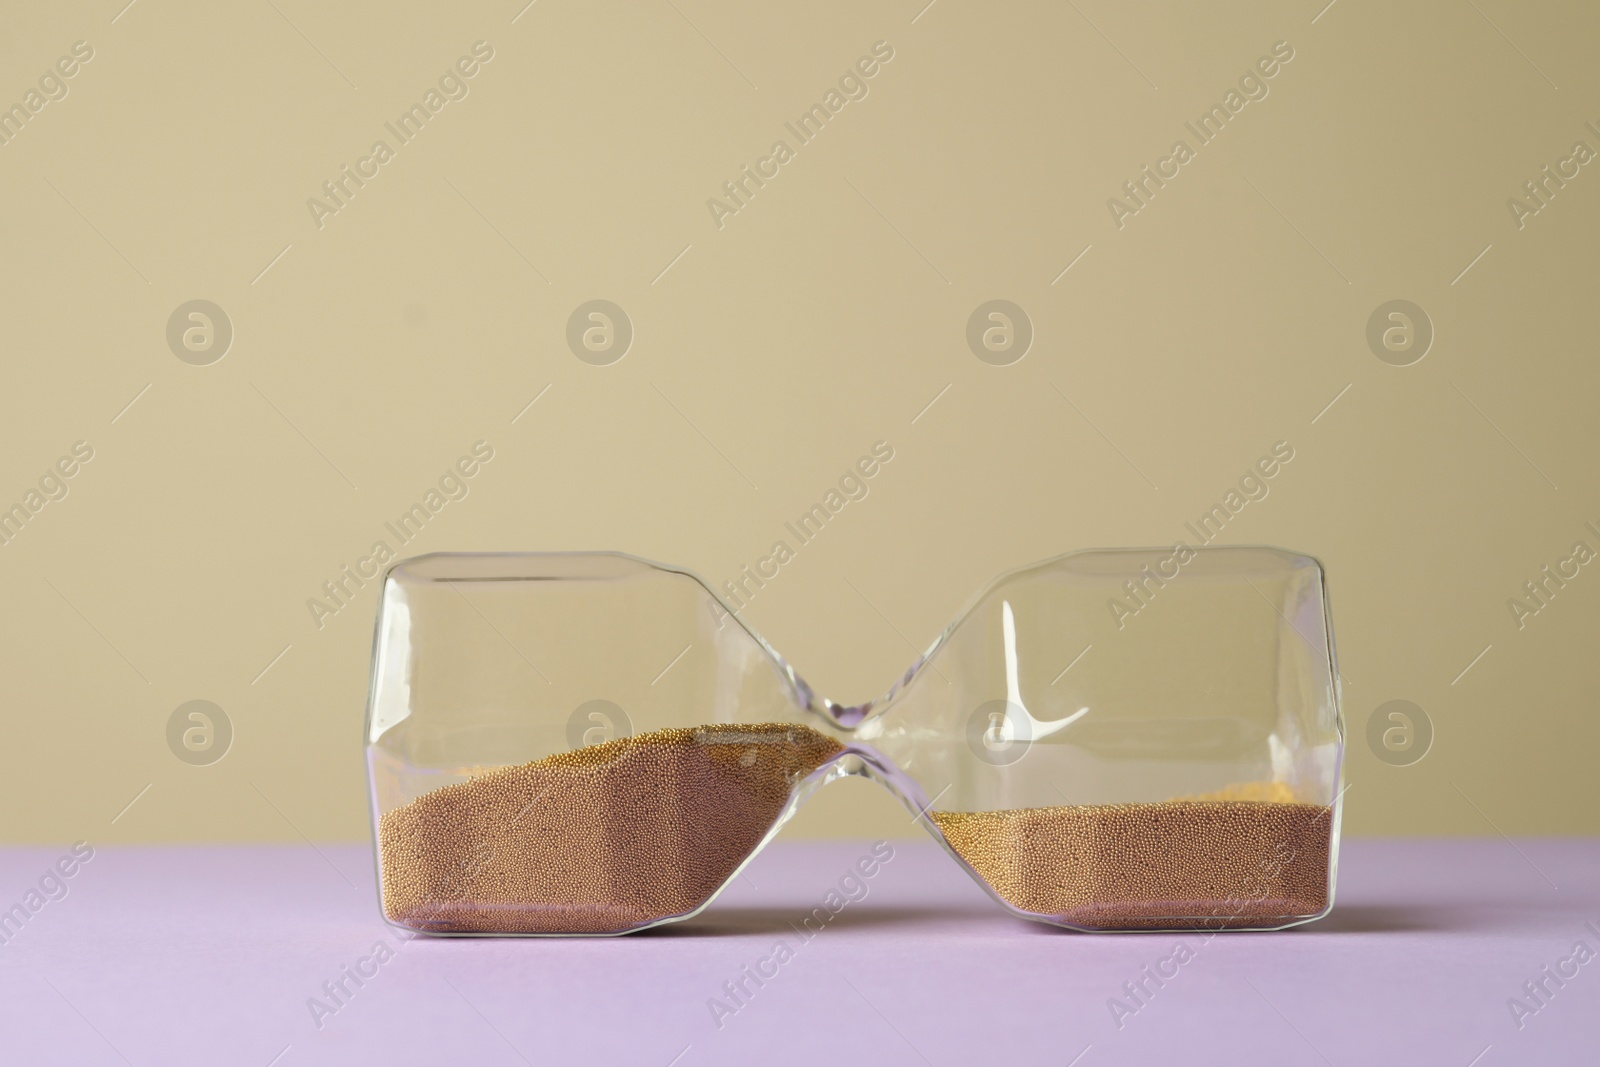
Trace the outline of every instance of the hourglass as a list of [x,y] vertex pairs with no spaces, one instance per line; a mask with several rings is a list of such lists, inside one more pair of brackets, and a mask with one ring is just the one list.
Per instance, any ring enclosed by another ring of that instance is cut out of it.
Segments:
[[382,911],[389,922],[410,930],[452,935],[621,934],[694,916],[715,898],[817,788],[851,774],[883,783],[997,903],[1020,917],[1082,930],[1275,929],[1319,918],[1331,908],[1339,833],[1342,736],[1337,672],[1322,569],[1315,559],[1277,548],[1172,547],[1074,552],[1003,575],[981,592],[879,701],[851,706],[821,697],[693,573],[617,553],[433,554],[396,563],[385,577],[378,614],[365,736]]

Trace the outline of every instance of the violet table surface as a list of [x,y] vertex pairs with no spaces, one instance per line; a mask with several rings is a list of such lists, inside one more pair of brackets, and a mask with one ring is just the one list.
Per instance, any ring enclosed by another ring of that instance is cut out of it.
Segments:
[[[68,896],[45,904],[0,950],[0,1063],[93,1065],[534,1064],[957,1064],[1435,1065],[1600,1064],[1600,961],[1583,965],[1518,1029],[1506,1002],[1584,941],[1599,948],[1600,840],[1347,840],[1333,916],[1287,933],[1079,935],[1009,918],[929,841],[894,841],[895,857],[809,942],[792,929],[870,846],[865,842],[775,842],[700,920],[641,935],[602,939],[402,939],[378,917],[369,850],[355,846],[103,848],[68,882]],[[1194,954],[1119,1030],[1107,1001],[1183,941]],[[781,940],[794,954],[719,1028],[707,1003]],[[394,956],[319,1026],[307,1002],[382,941]],[[0,850],[0,910],[21,901],[63,849]]]

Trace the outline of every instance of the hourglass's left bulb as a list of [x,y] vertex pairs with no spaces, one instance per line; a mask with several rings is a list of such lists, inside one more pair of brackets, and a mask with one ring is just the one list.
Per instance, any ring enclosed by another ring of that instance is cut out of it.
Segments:
[[809,792],[844,772],[842,735],[797,704],[796,681],[777,657],[691,575],[616,553],[438,554],[397,563],[386,576],[377,620],[366,744],[382,909],[390,923],[436,934],[616,934],[686,917],[702,909],[775,832]]

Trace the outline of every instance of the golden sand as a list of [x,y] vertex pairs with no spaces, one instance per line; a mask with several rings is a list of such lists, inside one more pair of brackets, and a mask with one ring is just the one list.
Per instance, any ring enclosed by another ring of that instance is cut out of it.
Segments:
[[781,813],[796,783],[842,751],[841,744],[808,727],[782,724],[728,724],[656,731],[551,756],[432,791],[381,816],[379,833],[384,908],[392,922],[429,932],[617,933],[696,909],[714,893],[759,843]]
[[1261,927],[1321,913],[1327,905],[1332,813],[1327,806],[1247,800],[1182,800],[1153,803],[1045,807],[985,812],[930,812],[949,843],[1002,898],[1021,910],[1090,929],[1149,929]]

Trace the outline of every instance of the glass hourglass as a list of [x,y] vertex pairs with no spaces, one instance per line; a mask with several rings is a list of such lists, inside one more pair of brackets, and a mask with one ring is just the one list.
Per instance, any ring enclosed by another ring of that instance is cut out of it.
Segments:
[[1316,560],[1276,548],[1179,547],[1075,552],[1004,575],[980,593],[879,702],[846,706],[821,697],[694,574],[618,553],[433,554],[397,563],[387,574],[378,611],[366,737],[381,908],[391,924],[435,934],[619,934],[691,917],[705,907],[816,789],[849,774],[882,782],[999,903],[1021,917],[1083,930],[1279,928],[1320,917],[1331,907],[1337,853],[1342,742],[1338,678],[1322,571]]

